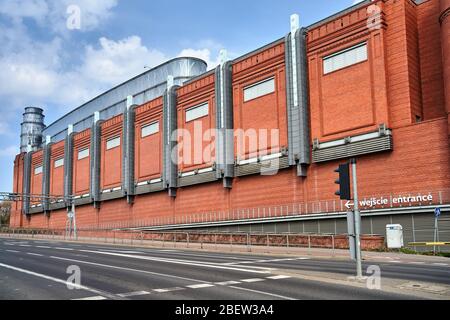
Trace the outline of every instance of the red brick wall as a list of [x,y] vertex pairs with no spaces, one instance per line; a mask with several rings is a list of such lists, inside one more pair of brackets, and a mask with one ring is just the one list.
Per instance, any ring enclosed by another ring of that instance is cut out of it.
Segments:
[[79,152],[90,148],[90,129],[88,129],[74,136],[74,142],[73,165],[73,190],[75,195],[81,195],[89,193],[90,187],[90,155],[86,158],[82,159],[78,159]]
[[[163,135],[163,123],[162,102],[162,98],[158,98],[136,109],[135,144],[136,151],[135,160],[135,176],[137,181],[140,182],[158,178],[161,178],[162,168],[162,157]],[[143,138],[141,132],[142,127],[156,122],[159,122],[159,132],[150,136]]]
[[445,99],[445,103],[448,122],[448,132],[450,137],[450,40],[450,0],[440,0],[440,9],[441,31],[442,57],[443,65],[443,71]]
[[[418,6],[407,0],[374,2],[383,8],[382,28],[367,30],[367,8],[362,8],[310,31],[308,42],[308,51],[312,138],[328,140],[375,130],[378,124],[385,123],[393,129],[394,151],[359,157],[358,164],[359,185],[361,197],[409,192],[425,192],[450,189],[450,178],[448,120],[443,112],[443,94],[442,73],[429,59],[438,57],[437,35],[428,36],[428,30],[435,30],[439,12],[432,0]],[[224,189],[221,181],[178,189],[177,198],[168,197],[166,191],[137,196],[132,206],[122,199],[104,202],[98,210],[89,205],[77,208],[77,220],[80,226],[107,224],[126,221],[135,222],[152,218],[173,218],[189,214],[336,199],[335,169],[339,161],[310,165],[307,178],[298,178],[294,168],[283,170],[274,176],[250,176],[233,179],[233,189]],[[234,118],[236,129],[280,129],[279,147],[287,146],[287,132],[285,86],[284,43],[278,42],[273,45],[235,62],[233,69]],[[136,180],[141,181],[161,177],[162,99],[158,98],[136,109]],[[215,118],[214,95],[214,75],[207,74],[179,90],[179,126],[192,131],[192,126],[184,121],[185,109],[206,101],[210,102],[210,115],[201,120],[206,128],[214,125]],[[105,151],[106,140],[122,134],[122,115],[102,123],[102,189],[120,186],[122,167],[121,148]],[[369,60],[325,76],[322,70],[322,57],[362,41],[367,41]],[[276,92],[248,102],[243,102],[243,90],[247,86],[270,77],[275,77]],[[32,216],[31,221],[24,221],[25,226],[44,227],[64,227],[66,214],[64,209],[53,213],[48,219],[41,215]],[[160,133],[142,139],[140,132],[141,126],[160,120]],[[88,163],[76,173],[78,183],[88,189],[89,176]],[[16,158],[15,175],[17,190],[21,190],[23,156]],[[88,142],[89,130],[76,136],[76,148]],[[425,122],[415,123],[416,113],[423,115]],[[13,223],[19,225],[21,214],[13,214]],[[195,166],[182,166],[181,170],[192,170]],[[207,160],[197,166],[211,165]],[[235,154],[244,158],[245,154]]]
[[[22,193],[23,191],[23,187],[24,157],[24,153],[16,156],[14,163],[14,175],[13,192]],[[20,227],[22,224],[22,217],[23,219],[22,210],[22,201],[13,203],[11,215],[10,220],[10,225],[13,227]]]
[[50,171],[50,194],[60,196],[64,194],[64,166],[61,166],[55,169],[55,162],[61,159],[64,159],[64,141],[62,141],[52,146],[51,152]]
[[[384,23],[379,29],[368,30],[367,25],[368,17],[367,8],[363,8],[354,12],[350,13],[335,21],[311,30],[308,39],[308,50],[310,93],[311,125],[312,137],[321,141],[332,140],[352,135],[374,131],[380,123],[390,126],[387,95],[387,87],[386,54],[385,49],[386,35]],[[347,67],[324,75],[323,62],[322,58],[366,41],[368,48],[368,60]],[[383,3],[378,0],[377,4],[383,7]]]
[[[309,169],[308,178],[304,179],[297,178],[295,169],[282,170],[277,176],[255,176],[235,178],[232,190],[224,189],[220,182],[206,184],[179,189],[176,199],[169,198],[165,192],[137,196],[134,205],[129,205],[123,199],[103,202],[99,211],[89,206],[77,207],[77,223],[81,226],[130,221],[134,222],[157,217],[170,217],[214,211],[223,211],[248,208],[335,199],[334,194],[336,187],[334,170],[339,161],[322,164],[312,165]],[[358,164],[359,185],[361,197],[376,195],[386,195],[404,192],[426,192],[432,190],[448,190],[450,183],[449,149],[441,146],[447,141],[446,118],[412,125],[394,130],[395,148],[394,152],[360,157]],[[49,224],[54,227],[64,227],[66,213],[64,209],[51,214]],[[34,227],[46,227],[48,222],[39,215],[34,215],[31,220]]]
[[[255,157],[257,153],[263,154],[267,152],[272,153],[277,152],[280,148],[287,147],[287,125],[286,102],[286,79],[284,59],[284,42],[274,46],[254,55],[237,62],[233,66],[233,98],[234,126],[236,130],[242,129],[245,132],[256,131],[258,137],[252,144],[251,139],[237,138],[235,145],[236,155],[241,159],[245,159]],[[275,92],[246,102],[244,100],[244,89],[249,86],[272,77],[275,78]],[[279,141],[268,141],[263,136],[259,137],[259,130],[269,130],[268,135],[270,138],[270,130],[279,130]],[[271,146],[273,150],[269,150]]]
[[419,53],[418,36],[417,9],[417,5],[411,1],[406,1],[405,11],[406,9],[406,28],[407,50],[408,64],[409,82],[411,105],[411,121],[412,123],[416,122],[416,117],[423,119],[422,100],[421,76],[420,67],[420,57]]
[[[183,87],[178,90],[178,128],[180,132],[178,141],[179,145],[179,171],[185,172],[212,166],[215,160],[214,153],[215,148],[214,143],[215,139],[210,129],[215,128],[216,115],[214,87],[215,89],[215,77],[213,73],[194,81]],[[208,116],[203,117],[192,121],[186,122],[186,111],[191,108],[200,105],[208,102],[209,108]],[[185,129],[187,132],[183,133]]]
[[[108,189],[120,186],[121,185],[122,171],[122,161],[123,139],[122,133],[123,121],[123,116],[120,115],[102,123],[101,161],[101,183],[102,189]],[[107,150],[107,141],[120,136],[120,146],[109,150]]]
[[[42,190],[42,185],[43,173],[37,174],[35,174],[35,169],[38,167],[43,166],[43,151],[41,150],[33,154],[32,158],[31,173],[30,193],[36,195],[40,195],[43,193]],[[31,201],[31,205],[36,205],[40,203],[42,203],[38,201]]]
[[445,116],[444,94],[443,79],[442,53],[440,32],[441,28],[437,17],[439,14],[439,1],[430,0],[417,7],[417,15],[419,42],[420,70],[421,76],[422,98],[424,119],[427,120]]

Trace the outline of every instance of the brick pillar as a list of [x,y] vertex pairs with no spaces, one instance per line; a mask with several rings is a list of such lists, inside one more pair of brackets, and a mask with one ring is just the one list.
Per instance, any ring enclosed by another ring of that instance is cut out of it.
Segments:
[[443,67],[444,86],[445,98],[445,103],[448,120],[448,131],[450,136],[450,0],[440,0],[440,14],[441,36]]

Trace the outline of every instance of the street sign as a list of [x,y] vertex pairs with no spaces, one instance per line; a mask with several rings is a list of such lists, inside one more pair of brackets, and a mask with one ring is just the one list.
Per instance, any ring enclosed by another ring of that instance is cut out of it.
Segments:
[[435,212],[435,217],[438,218],[441,216],[441,210],[438,206],[438,208],[435,208],[434,214]]
[[350,201],[347,201],[345,205],[346,208],[350,210],[354,205],[354,203]]

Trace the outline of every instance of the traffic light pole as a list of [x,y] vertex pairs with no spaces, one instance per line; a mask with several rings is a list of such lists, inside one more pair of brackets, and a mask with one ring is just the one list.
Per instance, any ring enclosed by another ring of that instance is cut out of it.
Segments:
[[357,274],[357,278],[360,279],[362,278],[362,266],[361,243],[360,239],[361,227],[361,217],[359,209],[358,189],[357,182],[356,159],[352,159],[351,162],[352,168],[353,184],[354,206],[354,212],[355,232],[356,252]]

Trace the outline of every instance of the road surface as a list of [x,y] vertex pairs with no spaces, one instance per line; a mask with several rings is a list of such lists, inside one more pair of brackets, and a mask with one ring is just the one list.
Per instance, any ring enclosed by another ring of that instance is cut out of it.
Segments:
[[[74,299],[97,300],[147,299],[156,300],[282,300],[327,299],[409,299],[413,296],[297,278],[292,273],[308,270],[337,273],[351,276],[354,272],[354,263],[347,261],[320,259],[314,259],[307,257],[278,257],[223,253],[211,253],[195,251],[129,247],[50,241],[9,239],[0,238],[0,299],[17,300],[70,300]],[[446,264],[422,264],[402,263],[385,262],[379,263],[383,277],[417,281],[425,281],[450,285],[450,267]],[[80,282],[78,287],[69,289],[67,283],[68,278],[71,284],[76,283],[79,269]]]

